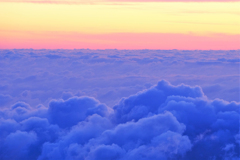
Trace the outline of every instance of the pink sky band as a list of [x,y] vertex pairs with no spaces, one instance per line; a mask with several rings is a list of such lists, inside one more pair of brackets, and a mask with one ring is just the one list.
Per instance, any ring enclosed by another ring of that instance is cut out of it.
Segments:
[[160,33],[123,33],[101,34],[85,34],[62,32],[46,32],[42,33],[30,32],[16,32],[11,35],[11,33],[7,36],[0,36],[0,49],[28,48],[39,49],[80,49],[84,48],[95,49],[163,49],[196,50],[225,50],[240,49],[240,35],[215,34],[204,36],[199,36],[191,34],[182,34]]

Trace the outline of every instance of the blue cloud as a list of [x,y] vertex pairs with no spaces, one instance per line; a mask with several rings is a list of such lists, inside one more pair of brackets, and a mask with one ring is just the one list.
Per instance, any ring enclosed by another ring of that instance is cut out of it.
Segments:
[[239,113],[240,104],[236,102],[229,102],[218,99],[210,100],[204,95],[200,87],[192,87],[184,84],[175,86],[166,81],[160,81],[157,85],[122,100],[112,109],[93,98],[87,97],[73,97],[66,100],[52,100],[47,107],[41,106],[33,107],[23,102],[19,102],[10,107],[1,111],[0,127],[1,131],[0,136],[0,159],[11,159],[79,159],[85,160],[104,159],[127,160],[138,159],[142,160],[153,159],[208,159],[233,159],[239,158]]
[[63,100],[57,101],[51,101],[49,105],[48,113],[49,117],[51,123],[56,124],[63,128],[71,127],[75,125],[80,121],[81,121],[85,120],[88,116],[95,114],[100,114],[98,115],[104,116],[108,115],[111,109],[106,106],[106,105],[100,103],[94,99],[93,98],[85,97],[77,98],[79,97],[74,97],[64,101]]
[[[10,101],[11,103],[12,97],[9,95],[0,94],[0,107],[2,107],[9,103]],[[1,85],[0,88],[1,90]]]
[[[40,103],[46,106],[53,99],[61,98],[66,91],[75,95],[80,92],[84,95],[91,96],[112,107],[123,97],[127,97],[146,88],[145,86],[146,82],[152,85],[157,83],[159,79],[165,79],[175,85],[182,83],[201,86],[205,94],[211,99],[220,98],[229,101],[239,101],[239,61],[235,61],[239,58],[239,50],[231,51],[204,51],[164,50],[48,50],[16,49],[14,50],[0,50],[0,77],[0,95],[8,95],[12,99],[4,100],[4,104],[0,102],[0,106],[4,106],[12,104],[18,101],[24,101],[32,106],[36,106]],[[62,98],[70,98],[69,95]],[[201,65],[203,64],[211,64],[209,65]]]
[[[142,160],[155,159],[182,159],[186,160],[219,159],[239,159],[240,152],[239,120],[240,111],[239,94],[239,61],[235,61],[239,56],[239,51],[189,51],[169,50],[165,51],[157,50],[93,50],[26,50],[0,50],[0,141],[0,160],[14,159],[18,160],[27,159],[73,159],[83,160],[104,159],[127,160],[138,159]],[[158,79],[166,79],[159,82]]]
[[3,146],[1,146],[1,153],[0,155],[1,159],[27,159],[35,157],[33,154],[34,154],[34,150],[32,153],[31,149],[32,145],[34,145],[37,140],[37,137],[35,133],[33,132],[28,133],[28,132],[17,131],[15,132],[10,134],[6,137],[4,141]]
[[144,117],[148,116],[150,114],[156,114],[158,111],[159,106],[164,103],[169,96],[175,96],[175,95],[179,96],[196,98],[197,97],[203,97],[204,95],[200,87],[194,87],[194,88],[185,85],[175,86],[170,85],[167,81],[161,80],[158,84],[158,85],[150,89],[146,90],[130,97],[126,99],[122,99],[122,100],[119,105],[114,106],[115,114],[114,119],[115,117],[117,122],[125,122],[133,120],[137,120]]

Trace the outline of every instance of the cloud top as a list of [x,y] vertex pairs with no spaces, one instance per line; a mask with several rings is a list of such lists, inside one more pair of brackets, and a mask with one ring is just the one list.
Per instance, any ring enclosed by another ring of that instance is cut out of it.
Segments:
[[16,103],[11,107],[0,110],[1,117],[0,122],[0,158],[4,160],[9,159],[84,159],[88,160],[101,159],[129,160],[138,159],[143,160],[154,159],[208,159],[235,159],[239,158],[239,110],[240,104],[236,102],[229,102],[218,99],[211,101],[204,95],[200,87],[192,87],[184,84],[177,86],[172,85],[168,82],[162,79],[157,85],[126,98],[124,98],[112,109],[93,98],[87,97],[74,97],[64,100],[52,100],[47,107],[41,106],[33,107],[23,102]]

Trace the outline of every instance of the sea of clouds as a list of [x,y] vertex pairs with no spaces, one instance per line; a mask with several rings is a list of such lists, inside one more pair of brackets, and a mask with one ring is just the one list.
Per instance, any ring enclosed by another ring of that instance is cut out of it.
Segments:
[[166,159],[201,160],[205,159],[234,160],[240,157],[240,144],[239,123],[240,119],[239,74],[239,51],[189,51],[167,50],[39,50],[0,50],[0,159],[4,160],[15,159],[36,159],[41,160],[45,159],[92,160],[162,160]]

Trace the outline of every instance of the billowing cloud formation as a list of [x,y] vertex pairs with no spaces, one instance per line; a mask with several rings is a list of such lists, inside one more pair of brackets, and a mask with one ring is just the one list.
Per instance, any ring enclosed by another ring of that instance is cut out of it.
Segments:
[[218,99],[211,101],[204,95],[200,87],[191,87],[183,84],[175,87],[166,81],[160,81],[157,85],[122,100],[116,105],[112,109],[93,98],[85,97],[75,97],[65,100],[52,100],[47,107],[42,106],[32,107],[23,102],[19,102],[10,107],[0,111],[1,118],[0,123],[0,159],[36,159],[40,160],[45,159],[68,159],[91,160],[100,159],[131,160],[138,159],[143,160],[154,159],[184,159],[189,160],[194,159],[198,160],[207,159],[235,159],[239,158],[239,110],[240,104],[236,102],[229,102]]
[[56,124],[62,128],[71,127],[79,122],[84,120],[89,116],[95,114],[97,114],[104,117],[110,112],[108,108],[108,107],[103,104],[97,104],[99,103],[95,100],[91,98],[85,97],[81,97],[83,98],[71,98],[70,100],[64,101],[54,101],[50,102],[48,112],[50,121],[54,124]]

